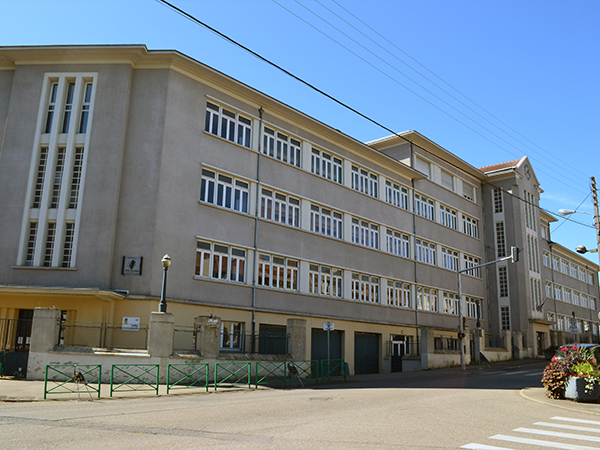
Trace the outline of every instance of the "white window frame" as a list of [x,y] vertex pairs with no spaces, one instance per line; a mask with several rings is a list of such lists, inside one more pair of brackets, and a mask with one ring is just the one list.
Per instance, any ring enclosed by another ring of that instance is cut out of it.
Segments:
[[477,239],[479,238],[478,225],[478,220],[471,217],[463,214],[462,217],[463,229],[463,233],[469,236]]
[[442,268],[453,271],[459,271],[459,255],[458,251],[445,247],[441,247],[441,257],[442,261],[441,264]]
[[339,298],[343,298],[343,270],[327,266],[315,264],[309,264],[309,293],[319,295]]
[[353,165],[351,166],[352,176],[352,181],[351,185],[352,189],[356,190],[360,192],[375,198],[378,198],[378,176],[375,174],[365,169]]
[[204,131],[229,141],[251,149],[252,143],[251,135],[252,127],[252,120],[226,108],[216,104],[211,101],[207,101],[206,108],[205,127]]
[[375,224],[356,218],[352,218],[352,242],[365,247],[379,250],[379,226]]
[[299,260],[297,260],[269,254],[259,253],[258,257],[257,278],[257,285],[259,286],[284,290],[289,291],[298,291]]
[[[471,255],[463,254],[463,261],[464,269],[469,269],[469,268],[477,266],[481,264],[480,259]],[[481,269],[482,268],[478,267],[473,269],[465,271],[464,273],[477,278],[481,278]]]
[[313,204],[311,204],[310,231],[337,239],[343,239],[343,214],[332,209]]
[[411,293],[411,285],[400,281],[391,280],[387,280],[387,295],[386,297],[388,306],[393,306],[397,307],[410,309],[412,308]]
[[414,193],[414,210],[415,214],[430,220],[435,221],[435,204],[433,200],[424,196],[420,194]]
[[352,273],[352,278],[351,282],[352,288],[352,300],[370,303],[379,303],[379,278],[364,274],[358,273]]
[[297,228],[300,228],[300,200],[282,193],[266,188],[261,189],[260,217],[267,220]]
[[409,210],[409,200],[408,189],[398,184],[392,182],[388,180],[385,181],[386,189],[386,201],[391,204],[395,206],[405,210]]
[[440,224],[444,226],[454,230],[458,230],[458,215],[457,211],[448,207],[444,205],[440,204]]
[[312,147],[311,156],[311,172],[315,174],[339,184],[343,184],[343,160],[326,152],[313,148]]
[[249,203],[249,195],[250,183],[244,180],[210,169],[202,168],[201,183],[200,201],[243,213],[248,213]]
[[195,276],[199,277],[231,282],[245,283],[246,278],[245,274],[247,262],[247,253],[245,249],[201,239],[197,239]]
[[386,244],[387,252],[406,258],[410,258],[410,239],[408,235],[390,229],[386,229]]

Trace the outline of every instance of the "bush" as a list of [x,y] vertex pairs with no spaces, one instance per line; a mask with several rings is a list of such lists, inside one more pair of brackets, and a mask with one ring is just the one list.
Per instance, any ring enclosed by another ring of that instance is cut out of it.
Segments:
[[565,365],[563,361],[555,361],[549,363],[544,370],[542,378],[542,382],[546,390],[546,396],[553,399],[561,398],[564,394],[566,382],[568,376],[565,370]]

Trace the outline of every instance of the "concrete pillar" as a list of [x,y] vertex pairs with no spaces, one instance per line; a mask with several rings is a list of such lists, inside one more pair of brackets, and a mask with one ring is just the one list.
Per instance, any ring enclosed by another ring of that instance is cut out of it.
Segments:
[[214,316],[199,316],[195,318],[195,323],[197,328],[196,347],[201,356],[207,359],[218,359],[220,351],[221,318]]
[[174,326],[174,313],[151,312],[149,336],[148,341],[148,354],[153,357],[166,358],[170,357],[173,352]]
[[513,359],[517,360],[521,359],[521,355],[523,354],[523,344],[522,333],[521,331],[513,330],[512,333],[512,351]]
[[479,327],[480,328],[475,328],[474,333],[474,342],[473,344],[475,360],[479,363],[481,362],[480,354],[485,350],[485,339],[484,332],[483,328]]
[[511,330],[507,329],[505,329],[501,331],[501,335],[504,343],[504,347],[507,351],[511,351],[512,349],[512,339]]
[[307,359],[306,350],[307,352],[307,323],[305,319],[295,319],[291,318],[287,320],[287,333],[289,337],[288,344],[288,352],[293,360],[301,361]]
[[429,354],[433,354],[435,349],[434,336],[434,329],[431,327],[427,327],[423,326],[421,329],[421,370],[427,370],[429,367]]
[[[464,332],[466,336],[463,341],[464,349],[464,353],[465,365],[469,365],[471,362],[471,350],[470,352],[471,347],[470,342],[471,344],[471,335],[470,328],[467,326],[464,327]],[[475,335],[473,339],[477,339]],[[476,352],[477,357],[480,356]]]
[[52,351],[58,343],[60,328],[60,323],[61,313],[59,309],[53,308],[35,308],[33,318],[30,345],[30,353],[46,353]]

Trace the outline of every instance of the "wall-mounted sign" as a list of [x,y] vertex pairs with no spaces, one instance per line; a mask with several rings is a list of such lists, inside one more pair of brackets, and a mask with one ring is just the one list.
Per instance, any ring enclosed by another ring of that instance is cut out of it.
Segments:
[[323,326],[324,331],[334,331],[334,322],[325,322],[324,321]]
[[122,322],[122,330],[131,331],[139,331],[140,325],[140,318],[138,317],[123,317]]
[[122,275],[142,275],[142,267],[143,257],[139,256],[140,257],[130,257],[124,256],[123,258]]

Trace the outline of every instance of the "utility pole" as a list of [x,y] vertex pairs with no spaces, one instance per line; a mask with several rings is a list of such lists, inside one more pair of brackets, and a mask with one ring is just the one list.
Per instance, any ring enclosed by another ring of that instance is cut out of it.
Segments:
[[[591,176],[591,186],[593,199],[594,211],[594,223],[596,230],[597,240],[599,250],[600,248],[600,222],[599,217],[600,219],[597,195],[597,194],[595,177]],[[598,252],[600,262],[600,251],[599,254]]]

